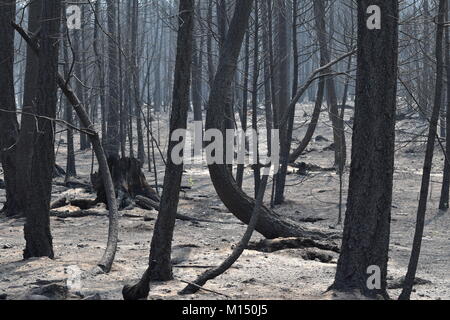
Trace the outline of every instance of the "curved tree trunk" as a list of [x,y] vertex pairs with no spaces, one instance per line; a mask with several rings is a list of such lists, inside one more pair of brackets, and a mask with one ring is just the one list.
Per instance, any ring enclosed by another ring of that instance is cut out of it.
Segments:
[[[221,55],[218,68],[211,92],[208,105],[206,121],[206,129],[212,129],[216,128],[224,132],[225,126],[226,101],[232,89],[231,85],[236,67],[237,61],[250,15],[252,5],[252,1],[242,0],[237,0],[234,14],[224,46],[223,54]],[[209,166],[210,176],[216,191],[218,195],[225,205],[238,219],[247,224],[249,223],[255,204],[255,200],[246,195],[236,183],[225,164],[213,164]],[[298,224],[292,221],[286,220],[265,206],[262,206],[260,216],[255,229],[264,236],[268,238],[287,237],[307,237],[318,238],[326,236],[327,232],[322,232],[318,230],[307,230],[303,228]]]

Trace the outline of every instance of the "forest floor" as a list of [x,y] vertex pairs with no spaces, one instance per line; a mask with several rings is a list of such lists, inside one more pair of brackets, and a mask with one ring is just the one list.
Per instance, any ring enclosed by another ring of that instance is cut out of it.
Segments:
[[[332,283],[336,267],[337,253],[329,263],[303,259],[299,249],[288,249],[270,253],[246,250],[234,266],[223,275],[207,283],[205,287],[223,295],[204,291],[192,296],[178,296],[177,292],[185,286],[184,281],[192,281],[209,266],[216,266],[226,258],[245,231],[245,226],[224,207],[214,191],[206,167],[187,166],[182,185],[191,187],[181,194],[179,213],[212,222],[177,221],[173,244],[174,274],[175,280],[163,283],[152,283],[149,299],[290,299],[331,299],[340,298],[324,293]],[[121,299],[122,286],[138,280],[148,265],[149,247],[157,211],[134,210],[122,211],[119,247],[112,270],[109,274],[91,272],[103,253],[107,237],[108,220],[106,215],[75,218],[52,217],[51,222],[55,259],[42,258],[23,261],[22,254],[25,243],[23,236],[24,219],[8,219],[0,216],[0,294],[7,294],[8,299],[24,298],[32,289],[53,281],[66,281],[69,269],[75,266],[82,271],[80,294],[87,296],[98,293],[102,299]],[[415,119],[399,121],[397,135],[389,267],[388,273],[390,287],[394,287],[405,273],[409,259],[413,237],[424,153],[424,137],[419,137],[419,141],[408,143],[417,132],[426,129],[425,124]],[[450,212],[441,212],[437,209],[442,178],[443,154],[437,145],[420,262],[417,276],[430,282],[415,287],[411,299],[450,299]],[[339,178],[334,171],[312,170],[303,175],[291,167],[287,182],[286,203],[274,209],[280,214],[295,220],[311,217],[324,219],[315,223],[301,223],[326,228],[335,227],[338,215]],[[307,153],[298,160],[327,169],[333,165],[334,151],[324,151],[332,142],[332,133],[327,113],[323,112],[319,125]],[[92,155],[90,151],[76,153],[78,177],[89,182]],[[53,200],[65,195],[89,198],[96,197],[80,189],[71,189],[55,184],[53,190]],[[312,105],[304,104],[300,108],[296,138],[300,139],[306,130],[303,113],[311,114]],[[253,173],[247,167],[245,178],[245,190],[253,195]],[[65,168],[66,144],[61,142],[57,154],[57,163]],[[344,213],[347,194],[348,168],[344,177]],[[392,288],[388,290],[392,298],[397,298],[400,290]],[[154,183],[153,175],[144,166],[148,182]],[[351,142],[349,134],[347,142],[349,164]],[[160,165],[158,169],[160,182],[165,169]],[[0,202],[4,201],[4,190],[0,190]],[[252,240],[257,241],[263,238],[256,233]],[[159,124],[166,129],[167,118]],[[327,140],[315,139],[320,135]],[[266,202],[271,197],[268,191]]]

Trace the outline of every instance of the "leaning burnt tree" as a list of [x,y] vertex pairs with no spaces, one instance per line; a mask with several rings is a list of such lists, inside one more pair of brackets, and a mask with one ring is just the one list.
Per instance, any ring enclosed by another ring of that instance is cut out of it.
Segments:
[[[358,2],[358,46],[355,115],[352,143],[352,155],[347,206],[341,252],[338,262],[334,283],[331,288],[340,291],[349,291],[358,290],[364,295],[372,297],[378,295],[387,296],[386,282],[390,229],[394,159],[395,123],[398,47],[398,1],[383,1],[363,0]],[[369,6],[375,4],[381,8],[381,29],[368,29],[367,24],[367,11]],[[369,275],[367,274],[368,266],[378,266],[381,270],[381,288],[370,290],[366,283]]]
[[[167,162],[164,180],[164,186],[159,213],[156,222],[150,249],[149,266],[138,283],[133,286],[125,286],[123,290],[123,297],[127,300],[134,300],[148,297],[150,280],[156,280],[165,281],[173,279],[171,257],[171,247],[179,199],[179,195],[184,164],[175,162],[175,158],[183,155],[172,154],[179,141],[170,140],[168,150]],[[189,106],[193,41],[194,13],[194,0],[182,0],[179,6],[179,27],[177,43],[177,52],[173,92],[172,107],[170,122],[170,137],[177,130],[187,128],[187,118]],[[186,138],[182,138],[184,143]]]
[[[207,108],[206,129],[219,129],[225,137],[227,104],[231,94],[233,79],[236,71],[238,59],[252,7],[252,1],[236,0],[234,23],[230,25],[230,29],[226,38],[216,74],[212,87]],[[225,164],[213,164],[209,165],[210,176],[217,194],[227,208],[240,220],[246,224],[250,221],[255,205],[255,200],[249,196],[239,187]],[[282,217],[265,206],[262,206],[261,211],[255,230],[267,238],[272,239],[280,237],[292,237],[321,238],[328,237],[331,233],[317,229],[307,229],[295,222]],[[285,115],[289,115],[289,110],[293,107],[317,74],[314,74],[299,90],[293,100],[286,109]],[[283,117],[280,123],[285,123],[287,117]],[[316,70],[320,72],[324,70]]]

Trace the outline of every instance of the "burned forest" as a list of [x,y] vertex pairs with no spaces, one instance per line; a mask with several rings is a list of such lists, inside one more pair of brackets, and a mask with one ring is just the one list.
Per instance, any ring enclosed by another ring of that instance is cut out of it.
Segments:
[[[450,300],[450,0],[81,0],[0,0],[0,300],[169,300],[180,304],[168,311],[181,318],[233,316],[271,317],[279,313],[269,301],[326,300]],[[248,300],[245,306],[228,302]]]

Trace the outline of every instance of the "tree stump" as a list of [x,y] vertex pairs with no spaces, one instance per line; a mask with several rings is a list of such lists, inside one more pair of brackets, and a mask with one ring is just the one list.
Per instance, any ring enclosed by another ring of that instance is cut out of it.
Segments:
[[[133,203],[136,196],[142,196],[150,199],[158,203],[160,202],[160,198],[155,190],[151,188],[146,179],[144,174],[141,169],[141,165],[139,160],[134,158],[122,158],[108,157],[108,164],[111,174],[118,203],[119,209],[123,209],[129,206]],[[94,173],[91,177],[92,184],[97,194],[97,203],[100,202],[107,204],[105,190],[100,173]]]

